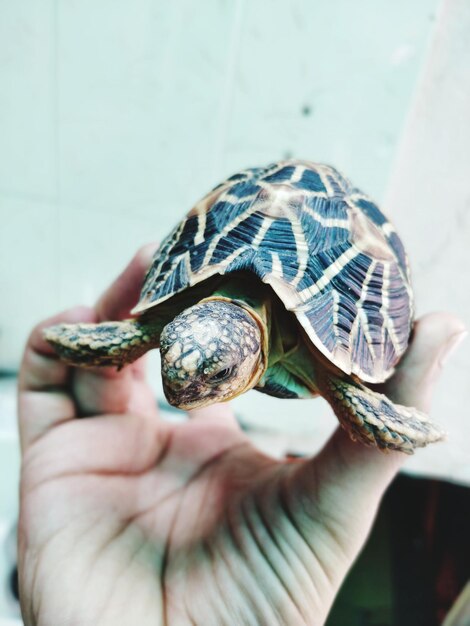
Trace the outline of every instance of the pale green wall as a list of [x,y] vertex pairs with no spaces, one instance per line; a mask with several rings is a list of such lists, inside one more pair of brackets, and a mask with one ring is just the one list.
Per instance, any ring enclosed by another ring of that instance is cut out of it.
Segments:
[[431,32],[437,0],[282,0],[174,0],[0,0],[0,209],[2,217],[0,236],[0,367],[16,367],[26,332],[35,320],[60,308],[81,302],[91,303],[142,242],[160,239],[174,223],[211,186],[237,168],[265,163],[289,154],[334,163],[379,199],[382,195],[398,139]]

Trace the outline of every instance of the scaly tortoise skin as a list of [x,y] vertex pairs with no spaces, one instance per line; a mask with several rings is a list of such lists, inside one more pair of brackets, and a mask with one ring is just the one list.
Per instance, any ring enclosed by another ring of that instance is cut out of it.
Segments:
[[355,187],[333,167],[302,161],[286,161],[259,168],[250,168],[232,176],[203,197],[160,246],[146,276],[139,301],[133,312],[137,319],[96,325],[62,325],[46,330],[46,337],[64,359],[76,365],[123,365],[133,361],[150,348],[161,347],[164,390],[171,403],[184,409],[229,399],[253,387],[268,394],[284,398],[324,396],[352,437],[384,449],[396,449],[406,452],[442,438],[442,432],[415,408],[402,407],[362,384],[385,382],[407,348],[413,316],[413,301],[407,257],[396,231],[373,201]]

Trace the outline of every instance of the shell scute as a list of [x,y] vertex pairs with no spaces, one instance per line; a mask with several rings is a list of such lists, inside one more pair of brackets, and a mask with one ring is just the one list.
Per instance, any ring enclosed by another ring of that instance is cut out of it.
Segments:
[[279,169],[272,174],[264,175],[262,178],[264,182],[271,183],[282,183],[290,181],[295,170],[295,165],[289,165]]
[[237,183],[230,187],[229,192],[230,196],[242,199],[251,196],[255,196],[261,189],[261,187],[250,180],[246,180]]
[[315,254],[322,250],[329,249],[348,241],[350,237],[348,210],[347,204],[340,198],[329,199],[315,196],[309,197],[307,196],[304,203],[300,220],[306,238],[309,243],[311,254]]
[[396,257],[399,264],[400,268],[409,281],[409,269],[407,256],[404,248],[403,244],[398,236],[395,232],[391,232],[387,237],[388,242],[394,253]]
[[301,190],[317,192],[327,192],[325,185],[320,175],[317,171],[309,169],[305,169],[301,176],[300,180],[293,183],[294,187]]
[[355,205],[361,209],[372,222],[379,226],[383,226],[387,221],[385,215],[381,212],[376,204],[367,198],[360,197],[355,201]]

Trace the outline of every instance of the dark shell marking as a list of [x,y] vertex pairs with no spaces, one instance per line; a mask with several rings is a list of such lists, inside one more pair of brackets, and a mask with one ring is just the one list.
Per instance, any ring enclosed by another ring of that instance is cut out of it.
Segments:
[[407,346],[413,313],[408,264],[403,246],[393,227],[376,205],[332,167],[301,161],[287,161],[260,168],[249,169],[234,175],[201,200],[161,245],[146,278],[139,303],[134,312],[142,312],[213,275],[243,270],[252,272],[272,287],[288,310],[293,311],[313,344],[343,372],[356,374],[365,381],[378,382],[388,377]]

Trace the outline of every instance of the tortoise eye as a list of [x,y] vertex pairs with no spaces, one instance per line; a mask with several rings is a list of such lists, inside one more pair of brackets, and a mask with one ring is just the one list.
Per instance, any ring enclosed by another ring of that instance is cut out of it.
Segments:
[[219,383],[224,381],[230,377],[233,372],[234,368],[233,366],[231,367],[225,368],[221,370],[220,370],[208,378],[208,381],[212,383]]

